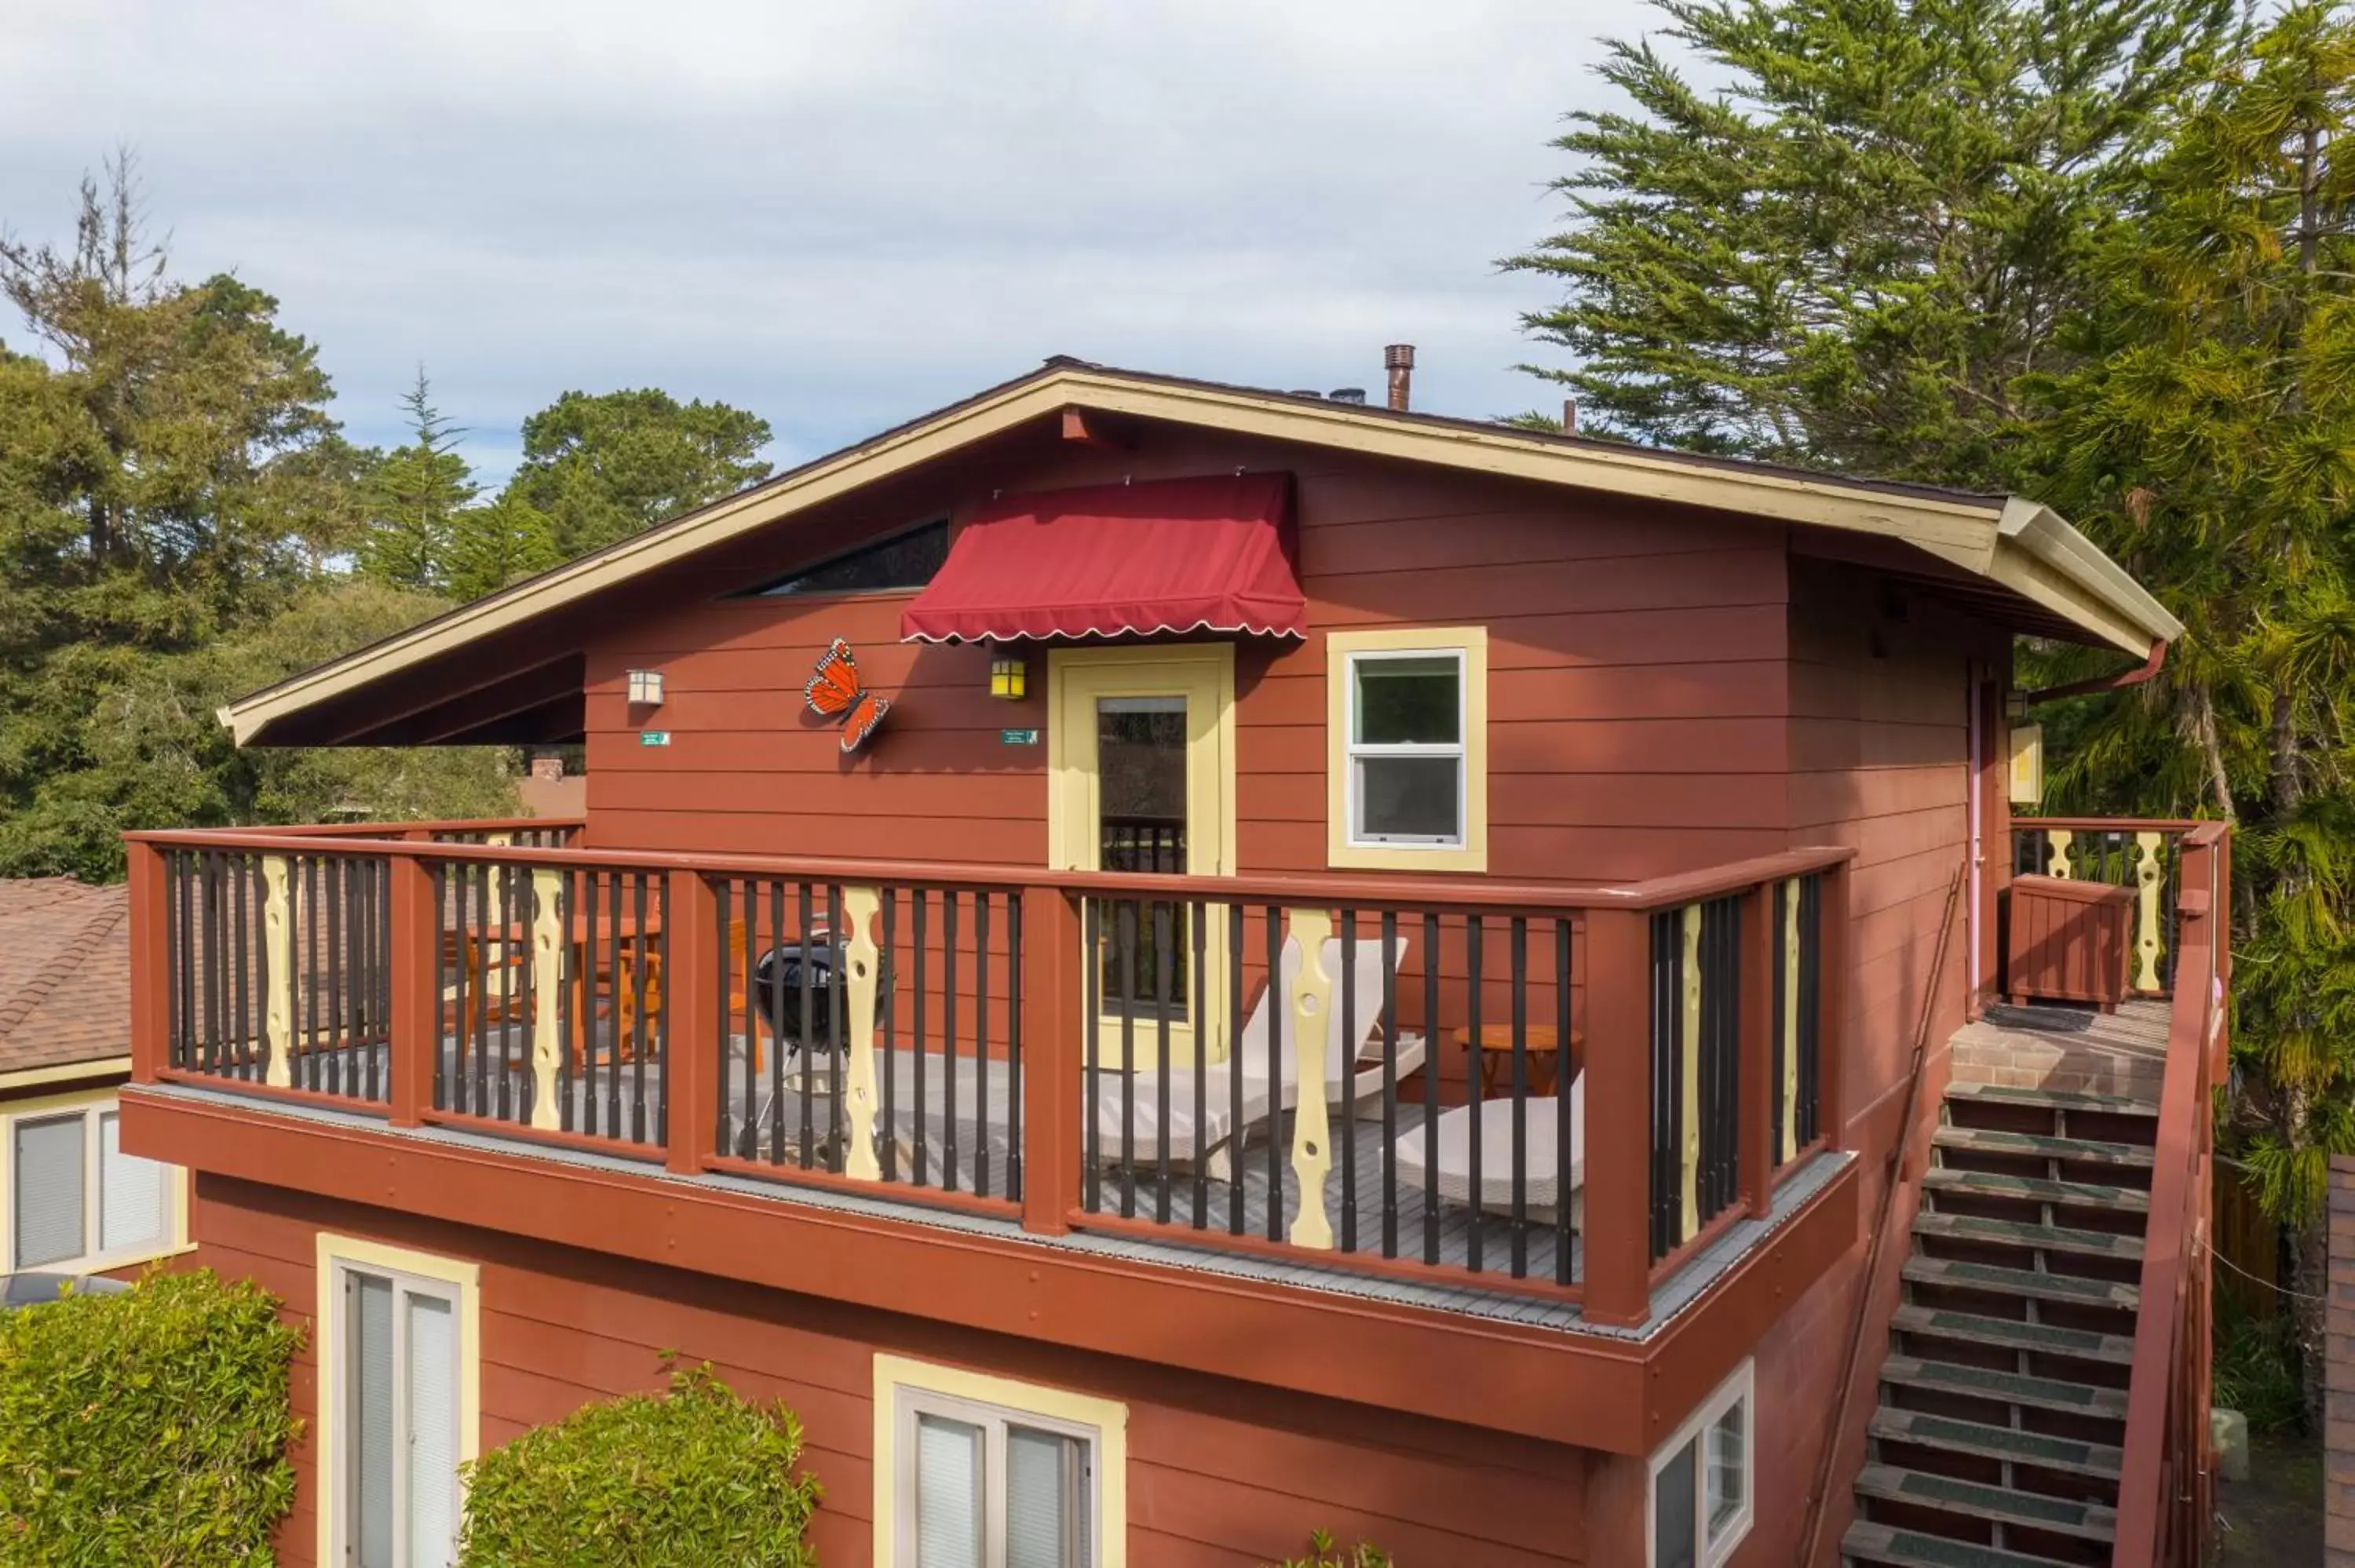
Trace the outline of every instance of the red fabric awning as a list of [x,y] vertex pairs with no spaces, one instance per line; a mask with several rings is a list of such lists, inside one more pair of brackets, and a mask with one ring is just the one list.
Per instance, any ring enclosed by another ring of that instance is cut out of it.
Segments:
[[1304,637],[1305,602],[1292,563],[1289,474],[1255,473],[1092,487],[1005,497],[968,522],[957,535],[944,565],[902,614],[903,641],[1002,641],[1199,630]]

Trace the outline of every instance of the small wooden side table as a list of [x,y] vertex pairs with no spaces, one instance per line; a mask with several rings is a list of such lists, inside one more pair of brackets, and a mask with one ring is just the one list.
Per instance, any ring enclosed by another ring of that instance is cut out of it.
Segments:
[[[1552,1026],[1530,1024],[1523,1029],[1531,1093],[1538,1092],[1542,1086],[1549,1094],[1558,1088],[1558,1034]],[[1513,1029],[1508,1022],[1484,1022],[1479,1034],[1479,1058],[1483,1096],[1493,1095],[1499,1071],[1508,1072],[1513,1050]],[[1573,1075],[1582,1067],[1582,1033],[1573,1029],[1571,1039],[1571,1064]],[[1452,1032],[1456,1045],[1469,1049],[1473,1041],[1467,1027],[1459,1026]]]

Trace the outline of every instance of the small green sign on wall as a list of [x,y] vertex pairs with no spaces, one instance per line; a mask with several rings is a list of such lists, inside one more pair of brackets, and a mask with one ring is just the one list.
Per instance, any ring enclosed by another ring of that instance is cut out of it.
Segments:
[[670,743],[670,734],[666,730],[645,730],[640,732],[639,740],[642,747],[667,747]]
[[1007,746],[1033,746],[1039,743],[1039,731],[1034,728],[1006,728],[1001,730],[1001,744]]

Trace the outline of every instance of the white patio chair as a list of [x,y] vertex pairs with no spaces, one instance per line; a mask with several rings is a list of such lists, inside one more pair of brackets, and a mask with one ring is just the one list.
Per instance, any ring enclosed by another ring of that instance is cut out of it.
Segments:
[[[1436,1182],[1427,1180],[1424,1129],[1419,1128],[1398,1137],[1393,1147],[1401,1185],[1418,1188],[1434,1200],[1469,1207],[1473,1191],[1470,1146],[1474,1107],[1465,1104],[1444,1111],[1436,1121]],[[1556,1223],[1563,1199],[1559,1158],[1560,1100],[1550,1096],[1523,1099],[1523,1201],[1526,1216],[1543,1224]],[[1478,1107],[1481,1138],[1480,1206],[1484,1215],[1509,1216],[1512,1206],[1514,1099],[1503,1097],[1483,1100]],[[1573,1155],[1568,1174],[1572,1224],[1582,1225],[1584,1138],[1582,1071],[1572,1078],[1569,1093],[1569,1119]]]

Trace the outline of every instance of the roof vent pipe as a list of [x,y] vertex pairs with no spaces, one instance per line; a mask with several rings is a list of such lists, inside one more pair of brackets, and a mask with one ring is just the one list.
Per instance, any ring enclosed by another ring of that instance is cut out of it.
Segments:
[[1578,411],[1575,398],[1565,397],[1562,407],[1561,432],[1566,435],[1576,435],[1578,429]]
[[1350,387],[1335,388],[1327,395],[1328,400],[1336,402],[1360,405],[1366,403],[1367,394],[1364,387]]
[[1411,378],[1414,362],[1414,349],[1412,344],[1394,344],[1384,347],[1384,363],[1388,375],[1388,406],[1391,410],[1403,411],[1409,410],[1411,398]]

